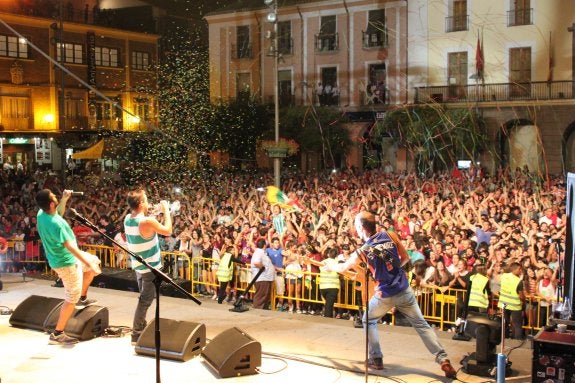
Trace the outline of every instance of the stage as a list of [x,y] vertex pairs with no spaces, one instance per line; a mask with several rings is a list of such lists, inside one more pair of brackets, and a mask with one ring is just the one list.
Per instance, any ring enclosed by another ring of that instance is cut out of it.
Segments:
[[[232,381],[237,382],[345,382],[366,382],[363,365],[365,355],[365,334],[363,330],[354,328],[352,321],[331,319],[314,316],[251,309],[242,313],[229,312],[229,304],[219,305],[209,298],[200,298],[202,306],[189,300],[161,295],[160,301],[160,317],[205,324],[207,344],[219,334],[233,327],[237,327],[261,344],[261,364],[256,374],[224,379],[198,355],[185,362],[161,359],[160,374],[162,381],[173,383]],[[73,383],[110,382],[139,383],[156,381],[156,358],[137,354],[130,342],[130,335],[119,337],[99,337],[70,346],[48,345],[48,334],[31,329],[11,327],[9,323],[10,315],[0,315],[0,378],[2,383]],[[449,382],[412,328],[395,326],[381,325],[380,330],[385,370],[371,371],[367,381],[380,383],[391,382],[426,383],[432,381]],[[30,295],[63,298],[63,288],[51,287],[52,281],[23,278],[21,274],[4,274],[0,277],[4,285],[0,295],[0,305],[13,310]],[[98,299],[98,305],[109,309],[109,327],[131,326],[132,315],[137,302],[137,293],[91,286],[90,297]],[[474,383],[496,380],[467,374],[460,370],[462,357],[476,350],[474,341],[456,341],[451,339],[453,334],[439,331],[439,336],[456,370],[460,381]],[[514,340],[505,340],[506,352],[518,346],[511,353],[513,376],[506,378],[511,382],[531,382],[532,349],[530,340],[522,344]],[[155,303],[148,312],[148,320],[153,319]]]

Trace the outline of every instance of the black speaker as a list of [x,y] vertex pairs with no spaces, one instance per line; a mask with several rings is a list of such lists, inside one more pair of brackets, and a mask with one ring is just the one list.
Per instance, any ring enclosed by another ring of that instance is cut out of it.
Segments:
[[[163,358],[181,361],[186,361],[197,355],[199,355],[206,342],[206,328],[204,324],[160,318],[160,357]],[[136,353],[149,356],[156,356],[155,337],[155,319],[149,323],[141,334],[136,344],[135,349]]]
[[203,359],[218,373],[221,378],[225,378],[238,376],[255,374],[257,367],[261,366],[261,344],[245,333],[237,327],[233,327],[221,333],[208,343],[202,352]]
[[[106,307],[91,305],[80,309],[76,309],[67,323],[64,331],[69,335],[82,341],[92,339],[103,335],[105,331],[109,326],[109,313]],[[44,331],[51,332],[55,329],[59,316],[59,310],[56,312],[52,312],[46,319],[44,327]]]
[[46,318],[55,313],[56,317],[59,313],[63,300],[56,298],[33,295],[31,295],[23,301],[16,307],[9,320],[10,325],[17,327],[28,328],[43,331],[45,327]]

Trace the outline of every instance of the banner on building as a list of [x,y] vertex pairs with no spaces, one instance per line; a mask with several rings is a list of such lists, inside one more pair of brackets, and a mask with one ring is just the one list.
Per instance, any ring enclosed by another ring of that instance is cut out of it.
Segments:
[[95,87],[96,85],[96,37],[94,32],[87,32],[87,81],[89,85]]

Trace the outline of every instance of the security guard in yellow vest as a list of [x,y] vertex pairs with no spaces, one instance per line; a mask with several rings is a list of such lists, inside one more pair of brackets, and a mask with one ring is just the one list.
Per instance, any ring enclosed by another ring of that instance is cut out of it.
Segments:
[[486,276],[486,269],[484,265],[480,265],[475,268],[475,273],[470,278],[471,285],[469,290],[468,311],[472,311],[486,313],[489,306],[489,286],[488,284],[489,280]]
[[[339,274],[333,271],[328,271],[326,267],[322,266],[320,269],[320,292],[325,301],[323,317],[333,317],[333,308],[339,292],[340,285]],[[335,248],[328,248],[326,251],[327,258],[322,262],[326,265],[335,265],[338,263],[336,259],[338,252]]]
[[221,304],[226,297],[226,289],[233,276],[234,266],[232,260],[233,256],[232,252],[234,249],[232,245],[226,249],[222,249],[224,253],[220,260],[217,270],[216,275],[219,283],[218,298],[218,303]]
[[523,303],[525,299],[523,288],[523,282],[521,277],[522,273],[522,267],[518,262],[514,262],[508,267],[508,272],[501,274],[501,287],[498,307],[502,309],[505,321],[511,329],[511,335],[513,339],[523,339]]

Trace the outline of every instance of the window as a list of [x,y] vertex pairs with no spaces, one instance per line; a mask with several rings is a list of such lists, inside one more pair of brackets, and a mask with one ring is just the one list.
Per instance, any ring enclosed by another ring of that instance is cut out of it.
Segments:
[[369,65],[368,70],[368,83],[365,91],[366,97],[363,104],[385,103],[387,94],[386,79],[386,66],[383,62],[378,64],[373,64]]
[[22,58],[28,58],[29,56],[28,44],[26,39],[21,38],[13,36],[0,35],[0,56]]
[[446,21],[446,32],[464,31],[468,30],[467,2],[467,0],[453,0],[452,4],[452,8],[450,14]]
[[465,99],[468,81],[468,56],[467,52],[453,52],[448,54],[448,82],[449,98],[461,99]]
[[134,99],[134,111],[137,116],[143,121],[149,121],[150,119],[150,99],[146,98],[139,97]]
[[293,105],[292,94],[292,71],[288,69],[289,70],[278,70],[278,88],[279,104],[281,107]]
[[30,117],[30,102],[29,98],[25,97],[2,97],[2,117],[5,118],[15,119],[26,118]]
[[336,31],[336,16],[322,16],[320,20],[320,31],[318,35],[316,35],[316,51],[334,51],[338,49],[338,37]]
[[132,51],[132,68],[138,70],[148,70],[149,68],[150,63],[149,58],[149,54],[146,52],[138,52],[134,51],[133,53]]
[[[83,46],[80,44],[68,43],[64,43],[64,63],[82,64],[84,63],[83,54]],[[61,45],[59,42],[57,45],[57,60],[60,61],[61,59]]]
[[339,90],[337,80],[337,67],[322,67],[321,70],[321,84],[322,88],[321,91],[318,91],[318,96],[320,105],[336,105],[339,101]]
[[513,0],[512,4],[511,9],[508,13],[508,26],[528,25],[532,24],[532,9],[530,6],[530,0]]
[[280,54],[292,54],[292,48],[293,42],[291,34],[291,21],[282,21],[277,24],[278,30],[278,50]]
[[518,98],[530,96],[531,68],[531,47],[521,47],[519,48],[511,48],[509,53],[510,59],[510,63],[509,80],[511,84],[510,95],[512,97]]
[[248,72],[241,72],[236,74],[236,97],[239,98],[249,97],[251,93],[251,74]]
[[363,33],[363,45],[365,48],[372,47],[382,47],[387,45],[387,32],[385,24],[385,10],[383,9],[369,11],[368,16],[368,22],[366,32]]
[[236,39],[236,58],[240,59],[247,58],[251,58],[252,56],[250,38],[250,33],[249,26],[238,26],[236,30],[237,34]]
[[2,111],[2,124],[6,129],[15,130],[32,129],[31,120],[31,114],[30,99],[27,97],[6,97],[8,96],[2,98],[2,105],[1,103]]
[[100,47],[95,47],[95,60],[96,66],[109,67],[119,67],[119,56],[118,49],[114,48]]

